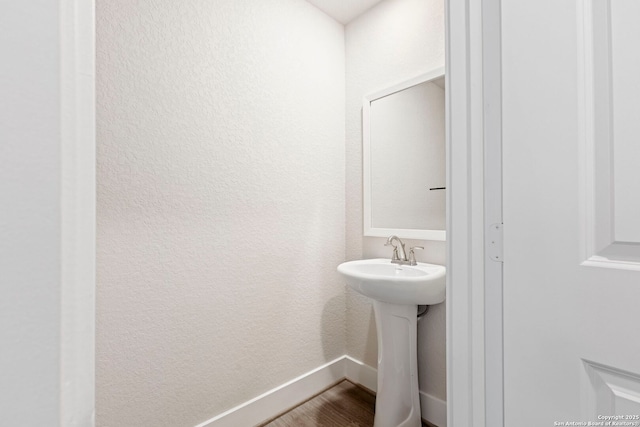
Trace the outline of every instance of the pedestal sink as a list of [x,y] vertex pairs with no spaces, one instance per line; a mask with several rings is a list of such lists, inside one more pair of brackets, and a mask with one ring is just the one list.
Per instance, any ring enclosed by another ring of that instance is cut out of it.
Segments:
[[389,259],[370,259],[345,262],[339,265],[338,270],[352,289],[374,300],[374,309],[377,328],[378,348],[378,371],[376,409],[374,427],[421,427],[421,419],[417,369],[417,305],[431,305],[443,302],[445,298],[445,266],[421,263],[414,266],[393,264]]

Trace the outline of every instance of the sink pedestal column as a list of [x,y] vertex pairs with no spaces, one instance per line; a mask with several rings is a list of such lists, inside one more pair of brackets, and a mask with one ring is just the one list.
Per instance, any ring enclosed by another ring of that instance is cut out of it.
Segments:
[[417,366],[417,305],[400,305],[374,301],[374,309],[376,322],[378,343],[378,368],[376,408],[374,427],[421,427],[421,419]]

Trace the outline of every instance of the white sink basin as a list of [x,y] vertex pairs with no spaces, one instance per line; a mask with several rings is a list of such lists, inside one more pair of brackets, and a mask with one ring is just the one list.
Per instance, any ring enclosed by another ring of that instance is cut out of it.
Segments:
[[344,277],[350,287],[356,291],[377,301],[395,304],[426,305],[431,305],[443,302],[445,298],[445,276],[446,270],[444,266],[424,263],[419,263],[415,266],[392,264],[389,259],[369,259],[345,262],[339,265],[338,270]]

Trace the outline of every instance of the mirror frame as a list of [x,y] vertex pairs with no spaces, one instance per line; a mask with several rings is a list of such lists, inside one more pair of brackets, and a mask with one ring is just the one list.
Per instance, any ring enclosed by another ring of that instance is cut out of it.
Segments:
[[393,228],[378,228],[372,227],[371,184],[371,142],[370,125],[371,103],[376,100],[419,84],[434,80],[445,76],[445,67],[439,67],[430,71],[422,73],[414,77],[391,86],[364,96],[363,101],[363,208],[364,217],[363,220],[364,231],[364,236],[371,237],[388,237],[392,235],[396,235],[401,238],[442,241],[446,241],[446,230],[399,229]]

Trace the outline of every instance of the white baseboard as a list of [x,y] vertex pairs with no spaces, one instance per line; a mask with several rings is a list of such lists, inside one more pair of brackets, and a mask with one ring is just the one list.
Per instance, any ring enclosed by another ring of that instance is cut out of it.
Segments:
[[348,356],[344,356],[345,364],[345,378],[354,383],[362,386],[370,390],[375,393],[377,390],[377,370],[374,368]]
[[[245,427],[253,426],[270,419],[294,407],[343,379],[347,379],[375,392],[377,388],[377,370],[357,360],[346,355],[340,357],[240,405],[235,407],[194,427]],[[440,427],[446,427],[446,402],[420,391],[422,418]]]
[[345,357],[342,356],[265,393],[196,426],[197,427],[247,427],[254,426],[276,416],[308,399],[318,393],[345,378]]
[[420,391],[420,398],[421,414],[423,419],[439,427],[447,427],[447,402],[426,393]]

